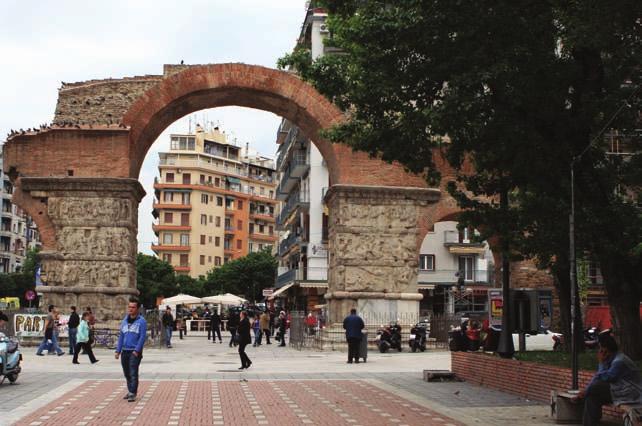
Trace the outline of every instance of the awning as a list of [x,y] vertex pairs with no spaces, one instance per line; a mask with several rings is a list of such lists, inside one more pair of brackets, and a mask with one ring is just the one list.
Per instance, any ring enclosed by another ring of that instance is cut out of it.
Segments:
[[418,289],[421,290],[434,290],[435,288],[435,284],[432,284],[418,283]]
[[239,178],[228,176],[226,176],[226,180],[230,183],[235,184],[241,184],[241,180]]
[[321,288],[326,289],[329,287],[328,286],[327,282],[299,282],[299,287],[304,288]]
[[268,299],[268,300],[272,300],[276,297],[282,297],[280,295],[287,291],[287,290],[295,284],[296,283],[292,282],[280,288],[273,292],[273,293]]

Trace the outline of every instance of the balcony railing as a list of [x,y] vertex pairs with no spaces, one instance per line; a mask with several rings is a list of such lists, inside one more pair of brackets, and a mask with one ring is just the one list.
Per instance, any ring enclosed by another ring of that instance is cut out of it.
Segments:
[[292,246],[303,241],[302,236],[297,234],[291,231],[290,235],[279,244],[279,255],[285,254]]
[[297,151],[290,160],[287,168],[283,173],[281,180],[277,189],[277,193],[289,193],[296,183],[297,180],[302,177],[309,167],[307,155],[306,151]]
[[464,270],[463,273],[458,270],[452,269],[420,270],[418,272],[418,283],[443,284],[452,284],[457,285],[459,281],[459,274],[463,274],[464,280],[464,285],[494,285],[494,269],[491,263],[487,269]]
[[287,156],[290,148],[293,142],[296,141],[298,133],[298,128],[292,127],[288,131],[284,141],[279,150],[279,155],[278,155],[276,164],[278,170],[283,166],[283,162]]
[[277,276],[276,287],[278,288],[295,281],[321,281],[319,282],[327,281],[327,267],[307,267],[300,269],[291,269]]
[[[179,160],[167,158],[161,158],[159,162],[160,165],[169,165],[187,168],[192,167],[196,167],[228,174],[245,177],[253,180],[270,183],[274,182],[274,176],[262,176],[254,174],[250,174],[245,168],[238,168],[229,166],[221,165],[201,159],[184,159],[182,158]],[[165,183],[180,183],[178,182],[162,182]]]
[[290,197],[287,202],[283,205],[282,209],[277,219],[277,225],[282,226],[285,221],[296,208],[301,207],[309,207],[309,197],[307,193],[299,193],[295,195]]

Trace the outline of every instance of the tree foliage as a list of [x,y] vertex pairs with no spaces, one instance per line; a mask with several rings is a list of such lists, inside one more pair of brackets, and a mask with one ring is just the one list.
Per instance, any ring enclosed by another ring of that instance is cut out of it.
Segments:
[[21,269],[17,272],[0,274],[0,297],[20,297],[21,306],[27,306],[28,302],[25,298],[25,293],[29,290],[35,290],[35,273],[38,263],[38,249],[29,249],[26,254],[26,257]]
[[[433,185],[441,179],[432,157],[443,154],[459,172],[447,188],[465,211],[460,221],[481,228],[484,237],[497,236],[522,255],[536,259],[540,267],[550,268],[556,278],[562,305],[567,307],[569,287],[568,246],[570,199],[570,163],[576,158],[575,191],[578,253],[587,253],[600,262],[616,324],[620,331],[623,345],[632,356],[642,357],[638,309],[640,297],[642,218],[636,204],[642,182],[640,156],[612,156],[603,142],[604,129],[613,128],[629,134],[635,130],[640,109],[641,30],[642,2],[630,0],[612,2],[586,1],[493,1],[411,0],[400,2],[366,0],[355,2],[328,0],[321,2],[329,11],[330,44],[342,50],[340,55],[324,56],[313,62],[305,45],[278,61],[280,67],[294,66],[303,78],[349,113],[349,120],[325,133],[332,141],[345,143],[388,161],[398,160],[412,172],[423,173]],[[509,199],[507,207],[498,202],[502,193]],[[569,323],[568,311],[562,310],[566,331]],[[639,137],[629,142],[639,144]]]

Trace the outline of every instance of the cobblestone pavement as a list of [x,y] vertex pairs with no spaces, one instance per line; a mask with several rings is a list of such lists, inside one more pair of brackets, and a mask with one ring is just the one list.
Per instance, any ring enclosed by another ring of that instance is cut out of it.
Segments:
[[24,356],[23,371],[16,385],[0,384],[0,425],[31,424],[99,425],[106,424],[130,425],[269,424],[431,425],[457,424],[506,426],[553,424],[546,405],[525,400],[511,395],[462,382],[442,383],[427,383],[422,380],[422,369],[447,369],[451,366],[448,351],[432,351],[418,353],[370,354],[367,363],[345,364],[346,354],[341,352],[298,351],[273,345],[247,349],[253,363],[252,368],[243,372],[236,370],[239,364],[237,351],[225,345],[207,343],[206,339],[192,337],[175,343],[174,350],[147,348],[141,366],[141,384],[138,401],[131,403],[121,400],[126,392],[119,362],[115,361],[111,351],[97,349],[98,364],[90,365],[86,357],[80,359],[82,365],[71,365],[71,357],[36,357],[33,348],[22,348]]

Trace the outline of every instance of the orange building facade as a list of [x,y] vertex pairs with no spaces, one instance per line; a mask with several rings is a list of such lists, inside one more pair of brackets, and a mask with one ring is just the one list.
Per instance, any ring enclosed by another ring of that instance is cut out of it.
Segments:
[[190,275],[195,278],[231,260],[237,259],[250,253],[272,248],[276,241],[275,218],[278,209],[275,197],[276,187],[276,175],[273,160],[256,155],[249,155],[247,150],[228,142],[225,134],[216,128],[207,132],[198,126],[194,134],[171,134],[170,151],[160,153],[159,172],[160,178],[154,183],[155,197],[153,214],[156,220],[153,229],[158,239],[157,244],[152,245],[152,249],[159,257],[172,265],[177,273]]

